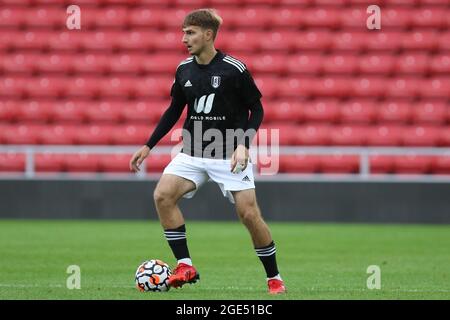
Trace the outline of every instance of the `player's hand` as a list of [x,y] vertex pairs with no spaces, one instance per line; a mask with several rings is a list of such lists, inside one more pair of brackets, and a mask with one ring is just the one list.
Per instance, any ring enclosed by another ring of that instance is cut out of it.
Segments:
[[144,160],[149,154],[150,153],[150,149],[149,147],[145,145],[137,151],[135,152],[130,161],[129,166],[131,171],[135,172],[139,172],[140,170],[140,166]]
[[238,145],[236,149],[231,158],[231,172],[236,174],[240,172],[245,170],[248,164],[249,154],[249,152],[247,148],[243,145]]

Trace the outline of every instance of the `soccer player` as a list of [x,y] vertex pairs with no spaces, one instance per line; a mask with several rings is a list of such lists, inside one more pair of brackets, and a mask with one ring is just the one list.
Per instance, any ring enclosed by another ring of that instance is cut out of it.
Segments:
[[[200,9],[186,15],[182,28],[184,33],[182,40],[191,56],[178,65],[171,91],[172,100],[146,144],[133,155],[130,161],[130,169],[135,172],[139,171],[141,164],[161,138],[168,133],[180,117],[186,104],[188,105],[187,117],[183,126],[183,148],[166,167],[154,191],[154,199],[160,221],[170,247],[178,263],[169,279],[169,286],[180,287],[187,283],[195,283],[200,275],[192,263],[187,244],[185,222],[177,203],[181,197],[191,198],[199,187],[209,179],[217,183],[223,192],[236,207],[237,214],[250,233],[256,253],[261,261],[266,272],[269,294],[286,293],[286,288],[277,268],[276,257],[276,248],[269,229],[262,217],[257,203],[251,161],[249,166],[249,147],[251,140],[263,120],[263,108],[260,100],[262,96],[244,63],[233,57],[215,49],[214,42],[222,19],[212,9]],[[229,130],[236,133],[229,139]]]

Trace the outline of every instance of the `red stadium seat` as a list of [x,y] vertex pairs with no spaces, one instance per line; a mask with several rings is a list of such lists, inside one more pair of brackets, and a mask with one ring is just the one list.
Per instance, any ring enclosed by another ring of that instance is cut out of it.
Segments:
[[131,96],[135,90],[137,90],[136,86],[140,79],[133,77],[129,76],[125,76],[121,77],[116,76],[112,78],[102,78],[97,80],[99,88],[100,94],[103,97],[120,98],[124,99]]
[[115,73],[129,73],[136,74],[140,72],[142,68],[142,62],[146,57],[142,54],[122,54],[118,55],[110,56],[107,67],[108,71]]
[[25,19],[24,23],[28,29],[38,28],[42,27],[43,28],[52,28],[61,26],[65,26],[67,17],[61,9],[58,8],[44,7],[31,8],[33,7],[27,9],[27,11],[25,15]]
[[37,54],[21,53],[16,53],[16,54],[0,56],[1,61],[0,62],[0,70],[2,70],[6,73],[24,73],[29,74],[33,72],[35,68],[34,67],[35,63],[39,56]]
[[259,49],[260,45],[260,32],[250,31],[244,32],[238,31],[240,32],[233,32],[229,33],[225,32],[218,36],[222,38],[222,39],[225,46],[223,50],[229,52],[233,52],[233,54],[241,52],[253,52]]
[[340,110],[339,118],[340,122],[344,123],[355,124],[367,124],[372,123],[375,119],[375,107],[374,103],[369,100],[367,101],[352,101],[341,103]]
[[363,50],[366,46],[365,42],[366,42],[369,34],[362,32],[351,32],[345,31],[347,32],[338,32],[332,35],[332,41],[331,45],[334,50],[339,50],[351,51],[352,53]]
[[445,123],[447,114],[447,108],[444,102],[422,102],[415,105],[413,109],[412,116],[414,122],[424,124],[437,124],[437,125]]
[[439,49],[443,51],[446,50],[450,50],[450,31],[445,32],[444,30],[444,32],[440,33],[438,40],[438,45]]
[[414,12],[411,16],[412,20],[412,24],[417,28],[429,27],[436,28],[444,27],[446,22],[446,16],[448,16],[448,12],[446,8],[434,7],[424,7],[414,11]]
[[439,142],[439,127],[430,127],[418,126],[415,126],[404,129],[406,130],[403,132],[402,141],[403,145],[408,146],[419,146],[430,147],[437,146]]
[[48,38],[46,40],[49,46],[53,50],[61,50],[74,51],[78,50],[82,47],[84,42],[86,38],[90,38],[93,33],[85,31],[81,32],[77,30],[71,30],[73,31],[66,30],[68,31],[59,31],[48,34]]
[[0,153],[0,172],[21,172],[25,171],[25,155],[22,153],[9,152],[7,153]]
[[85,50],[100,50],[111,51],[119,47],[119,42],[122,32],[116,31],[109,31],[107,32],[98,30],[100,31],[94,31],[88,32],[90,31],[83,32],[83,37],[81,37],[80,42],[81,47]]
[[291,95],[295,95],[297,94],[293,93],[287,89],[283,91],[283,85],[281,84],[281,80],[278,78],[271,77],[267,76],[259,76],[255,78],[255,82],[257,85],[263,96],[269,99],[273,99],[273,98],[277,97],[278,94],[283,95],[286,93]]
[[146,161],[146,171],[149,172],[156,173],[154,172],[161,173],[171,160],[171,156],[168,154],[150,154]]
[[171,88],[173,83],[173,76],[168,77],[164,76],[157,77],[149,77],[137,78],[132,81],[132,89],[135,95],[139,97],[154,97],[160,99],[165,99],[169,97]]
[[311,28],[312,27],[322,27],[333,28],[339,26],[339,12],[338,10],[325,7],[317,7],[310,9],[305,9],[303,12],[301,24],[304,26]]
[[136,30],[128,32],[120,32],[117,36],[116,42],[113,44],[122,50],[152,50],[158,48],[159,40],[160,35],[153,31],[139,31]]
[[450,147],[450,127],[446,126],[444,127],[442,127],[439,132],[439,144],[442,146]]
[[324,173],[333,173],[346,174],[355,173],[359,172],[359,156],[348,155],[336,154],[329,156],[325,156],[321,158],[320,171]]
[[0,27],[3,28],[20,28],[24,23],[27,10],[26,9],[19,6],[15,7],[6,7],[6,6],[0,9]]
[[84,110],[88,109],[89,103],[85,102],[74,101],[68,100],[69,101],[56,102],[53,108],[52,112],[51,117],[54,122],[61,123],[69,122],[74,123],[78,123],[84,121]]
[[374,33],[369,37],[366,36],[365,41],[366,46],[370,50],[381,50],[386,51],[384,50],[394,51],[400,49],[402,43],[402,39],[404,39],[404,34],[400,32],[392,31],[378,31]]
[[412,114],[411,106],[409,103],[393,102],[386,101],[378,105],[377,120],[381,123],[406,123],[410,122]]
[[402,48],[405,50],[421,49],[422,50],[432,50],[436,48],[437,44],[437,36],[436,32],[432,31],[416,31],[409,33],[404,33],[402,41]]
[[242,10],[239,10],[239,14],[236,15],[234,23],[237,28],[256,28],[260,29],[268,26],[271,21],[271,17],[274,11],[268,8],[251,7],[247,7]]
[[93,98],[98,96],[100,88],[99,87],[101,84],[101,78],[87,77],[77,76],[79,77],[67,78],[64,83],[63,95],[68,96],[72,98]]
[[79,130],[83,130],[83,126],[79,129],[73,125],[51,125],[53,126],[48,126],[43,129],[39,134],[38,143],[45,145],[71,145],[75,143],[75,138]]
[[396,8],[389,7],[381,10],[381,20],[382,28],[391,28],[406,29],[410,26],[411,22],[411,17],[413,14],[411,10],[404,8],[400,8],[396,7]]
[[31,97],[50,97],[54,98],[60,96],[62,93],[64,88],[63,79],[56,77],[50,77],[45,76],[41,77],[32,78],[28,79],[25,85],[26,93]]
[[177,67],[187,56],[176,54],[154,54],[156,55],[143,56],[141,63],[142,67],[145,72],[154,73],[164,73],[175,74]]
[[406,54],[397,58],[396,70],[398,73],[411,74],[422,74],[427,72],[429,62],[428,54]]
[[434,77],[432,78],[421,81],[419,90],[422,97],[443,98],[450,98],[450,77]]
[[88,53],[86,54],[77,54],[71,55],[71,68],[74,72],[79,73],[89,73],[98,75],[103,73],[108,70],[109,64],[109,60],[110,56],[108,55],[98,53],[92,54],[94,53]]
[[11,122],[16,119],[18,112],[18,107],[20,103],[13,100],[3,101],[0,100],[0,123],[5,122]]
[[357,66],[357,58],[353,55],[332,55],[324,57],[323,62],[323,68],[325,73],[330,74],[345,74],[349,75],[353,74],[356,70]]
[[111,140],[113,144],[120,145],[143,145],[148,139],[153,131],[153,128],[147,125],[123,125],[121,126],[117,126],[112,133]]
[[64,156],[60,154],[50,153],[40,153],[35,155],[34,161],[35,169],[36,172],[60,172],[64,171]]
[[295,145],[295,140],[296,132],[298,127],[285,122],[280,122],[276,123],[271,123],[267,126],[263,125],[260,129],[266,129],[267,137],[267,143],[275,144],[276,142],[272,140],[272,134],[278,133],[279,141],[278,141],[280,145]]
[[306,155],[284,155],[280,157],[280,168],[279,168],[281,172],[290,173],[314,173],[318,172],[320,164],[320,156]]
[[352,87],[353,81],[347,77],[343,76],[338,77],[328,77],[317,79],[314,82],[312,86],[312,91],[315,96],[324,97],[344,97],[352,92]]
[[75,154],[67,154],[63,155],[63,165],[68,172],[95,172],[99,171],[99,164],[101,156],[92,154],[80,153]]
[[272,31],[274,32],[269,32],[265,33],[260,39],[260,47],[264,52],[269,51],[278,51],[284,53],[293,51],[295,48],[295,44],[293,40],[297,37],[297,32],[288,32],[284,31],[282,32],[276,31]]
[[303,74],[317,74],[321,72],[322,68],[322,59],[323,61],[322,55],[316,54],[305,54],[301,53],[303,54],[299,54],[287,56],[286,68],[288,72],[292,74],[296,73]]
[[83,145],[107,145],[111,143],[112,139],[112,133],[115,128],[109,125],[91,125],[83,127],[80,126],[75,138],[75,143]]
[[429,173],[431,168],[431,164],[432,158],[426,156],[408,155],[403,156],[396,156],[394,160],[395,161],[394,166],[395,173],[400,174],[424,174]]
[[379,77],[364,77],[362,78],[358,78],[354,79],[353,84],[352,92],[355,96],[360,97],[377,97],[381,96],[385,93],[386,89],[386,79]]
[[9,144],[25,145],[29,144],[30,145],[37,144],[39,135],[44,126],[42,125],[14,125],[4,130],[0,134],[0,141],[4,141],[4,143]]
[[4,98],[8,97],[16,99],[21,98],[26,93],[25,88],[26,83],[27,79],[22,77],[11,76],[7,76],[5,77],[1,77],[0,80],[0,97]]
[[330,126],[326,125],[318,125],[310,124],[312,125],[298,126],[295,131],[295,144],[299,145],[310,146],[315,146],[328,145],[330,142],[330,138],[331,130]]
[[430,59],[430,70],[434,73],[438,73],[449,74],[450,72],[450,56],[447,54],[441,54],[431,57]]
[[418,95],[420,84],[416,78],[412,77],[400,77],[396,78],[385,80],[386,84],[386,94],[391,97],[412,98]]
[[353,28],[358,28],[358,30],[362,26],[366,25],[366,23],[368,15],[366,11],[366,7],[359,7],[355,6],[348,9],[340,9],[340,23],[341,27],[346,29]]
[[388,75],[394,70],[395,60],[392,55],[384,54],[372,54],[372,53],[364,56],[360,56],[358,60],[359,62],[359,71],[366,74],[375,74]]
[[384,174],[391,173],[394,171],[394,167],[395,161],[393,156],[379,155],[370,155],[369,159],[370,173],[373,174]]
[[136,101],[123,103],[123,107],[121,111],[121,118],[123,118],[126,123],[132,123],[151,124],[157,122],[160,118],[162,114],[170,103],[162,100],[154,102],[148,101]]
[[303,108],[303,117],[305,121],[310,122],[324,122],[329,123],[337,121],[339,114],[339,110],[338,103],[334,100],[316,100],[316,101],[304,104]]
[[404,128],[400,126],[378,126],[369,130],[367,137],[367,144],[370,146],[399,146],[402,140],[402,135]]
[[53,54],[49,55],[43,55],[36,58],[36,70],[44,74],[53,72],[66,73],[71,70],[71,56],[58,54]]
[[52,105],[47,102],[43,101],[36,100],[32,100],[27,102],[20,105],[17,116],[20,121],[37,122],[41,122],[43,123],[49,121],[52,110]]
[[303,10],[298,8],[291,8],[282,6],[279,10],[273,11],[270,19],[271,25],[278,28],[282,27],[293,28],[297,28],[301,25]]
[[120,102],[108,102],[104,101],[97,103],[93,103],[86,109],[84,113],[87,120],[93,123],[108,122],[112,123],[121,121],[121,109],[124,105]]
[[33,29],[33,31],[28,30],[19,32],[14,34],[10,39],[10,43],[9,47],[17,51],[22,50],[44,50],[50,47],[49,39],[50,39],[54,32],[50,31],[39,30]]
[[157,8],[141,7],[136,7],[138,8],[131,9],[129,15],[129,23],[134,27],[157,28],[162,27],[165,15],[165,11],[161,9]]
[[[186,54],[186,47],[182,42],[182,38],[183,34],[179,31],[174,32],[172,31],[160,31],[151,39],[153,47],[157,50],[167,50],[172,52],[170,53]],[[166,20],[171,20],[170,18]]]
[[131,173],[131,171],[129,167],[129,162],[132,156],[131,154],[113,154],[109,155],[103,155],[99,160],[99,170],[105,172],[114,172]]
[[296,122],[302,120],[302,108],[303,104],[299,102],[295,101],[285,100],[278,100],[264,106],[265,121],[277,121]]
[[[253,59],[250,58],[243,61],[248,63],[247,66],[252,72],[257,73],[284,73],[288,70],[286,64],[286,58],[285,54],[266,54],[259,56],[257,56]],[[291,70],[288,71],[291,72]]]
[[449,175],[450,173],[450,155],[442,155],[444,156],[439,156],[434,158],[431,164],[431,169],[434,174],[442,174]]
[[365,145],[366,141],[366,137],[369,129],[365,128],[366,127],[350,126],[343,125],[341,126],[332,127],[330,137],[331,141],[331,145],[342,146],[361,146]]
[[329,48],[332,44],[336,36],[330,31],[316,31],[312,30],[305,32],[298,32],[294,44],[297,51],[302,52],[306,50],[325,50]]
[[94,21],[94,25],[98,28],[123,28],[127,26],[128,22],[128,17],[130,14],[127,8],[120,6],[115,6],[111,5],[105,8],[102,8],[94,13],[95,18]]

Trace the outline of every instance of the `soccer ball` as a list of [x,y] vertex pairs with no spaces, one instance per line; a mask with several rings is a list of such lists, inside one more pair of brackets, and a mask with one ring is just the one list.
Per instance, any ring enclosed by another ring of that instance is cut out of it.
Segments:
[[143,292],[147,291],[160,292],[168,291],[170,288],[168,284],[168,279],[171,274],[171,270],[168,264],[160,260],[156,259],[151,259],[153,260],[144,261],[137,269],[135,277],[136,288],[140,291]]

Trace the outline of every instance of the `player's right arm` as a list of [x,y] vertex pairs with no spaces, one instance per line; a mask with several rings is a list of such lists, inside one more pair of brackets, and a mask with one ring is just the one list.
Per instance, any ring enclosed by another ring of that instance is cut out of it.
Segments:
[[179,83],[176,78],[172,86],[171,92],[172,100],[170,105],[166,111],[165,111],[155,129],[146,144],[137,151],[134,154],[130,160],[129,166],[131,171],[136,172],[140,171],[140,166],[144,160],[149,154],[151,149],[170,131],[179,119],[181,115],[186,104],[186,100],[183,93]]

